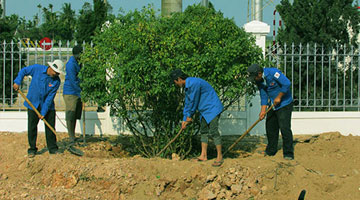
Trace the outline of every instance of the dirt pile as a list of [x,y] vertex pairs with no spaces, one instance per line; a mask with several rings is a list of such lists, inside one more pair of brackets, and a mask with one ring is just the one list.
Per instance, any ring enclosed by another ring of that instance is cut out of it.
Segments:
[[[233,199],[296,199],[303,188],[307,191],[305,199],[360,199],[360,137],[348,136],[342,136],[338,133],[327,133],[316,136],[302,136],[296,137],[295,153],[295,160],[289,161],[283,159],[281,149],[275,157],[264,157],[260,152],[264,149],[264,144],[253,152],[239,152],[236,157],[226,158],[224,164],[217,168],[211,166],[213,160],[202,162],[197,162],[190,160],[179,160],[175,154],[172,160],[157,158],[146,159],[139,156],[130,157],[121,144],[100,138],[87,140],[87,146],[79,147],[86,154],[82,157],[78,157],[65,150],[63,154],[51,155],[43,149],[45,143],[44,134],[40,134],[38,140],[38,147],[42,154],[30,159],[26,156],[27,138],[26,134],[0,133],[0,199],[127,199]],[[59,141],[63,139],[67,134],[58,134]]]

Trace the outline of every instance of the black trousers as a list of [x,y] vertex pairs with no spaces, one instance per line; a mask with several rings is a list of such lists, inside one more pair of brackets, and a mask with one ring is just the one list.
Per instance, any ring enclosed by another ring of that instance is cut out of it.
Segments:
[[[28,140],[30,148],[28,149],[28,153],[36,153],[38,149],[37,149],[36,145],[37,135],[37,126],[40,119],[39,118],[35,111],[28,109]],[[44,123],[45,127],[45,131],[47,148],[48,148],[49,152],[54,152],[58,150],[56,135],[52,132],[50,128],[48,128]],[[55,125],[55,110],[49,110],[47,114],[43,117],[54,129]]]
[[268,144],[266,148],[266,154],[271,156],[276,154],[277,150],[279,135],[279,130],[281,131],[283,142],[283,153],[284,157],[290,157],[294,158],[293,137],[291,126],[291,118],[293,107],[293,103],[288,105],[277,110],[271,110],[267,113],[266,120],[266,133],[268,141]]

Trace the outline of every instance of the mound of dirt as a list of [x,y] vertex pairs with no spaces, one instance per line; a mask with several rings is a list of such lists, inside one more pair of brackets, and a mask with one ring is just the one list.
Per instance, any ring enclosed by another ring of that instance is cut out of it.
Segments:
[[[38,147],[41,154],[29,159],[26,151],[28,146],[26,133],[15,133],[1,132],[0,137],[0,199],[131,199],[137,200],[148,199],[259,199],[280,200],[297,199],[302,190],[306,190],[305,199],[360,199],[360,137],[352,136],[343,136],[339,133],[325,133],[314,136],[295,136],[295,160],[289,161],[283,159],[281,150],[274,157],[265,157],[261,153],[266,145],[259,145],[258,149],[250,152],[233,152],[235,156],[225,158],[224,164],[220,167],[211,167],[213,159],[203,162],[196,162],[192,160],[179,160],[175,154],[172,160],[157,158],[146,159],[139,156],[130,156],[126,148],[105,138],[94,137],[87,140],[86,146],[76,146],[86,153],[81,158],[64,150],[66,142],[59,142],[63,154],[50,155],[45,148],[44,134],[38,134]],[[65,141],[66,134],[58,133],[58,141]]]

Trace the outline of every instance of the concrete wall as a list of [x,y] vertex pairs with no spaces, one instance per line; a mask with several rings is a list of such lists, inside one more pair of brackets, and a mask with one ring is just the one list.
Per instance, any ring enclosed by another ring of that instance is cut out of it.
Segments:
[[292,119],[292,127],[294,134],[315,134],[324,132],[328,132],[339,131],[343,135],[348,135],[350,134],[360,136],[360,112],[293,112]]
[[182,12],[182,0],[161,0],[161,10],[162,16],[168,17],[172,14],[170,13],[178,12]]
[[[293,112],[292,119],[292,130],[295,135],[310,134],[319,134],[325,132],[333,132],[337,131],[344,135],[348,135],[350,134],[360,136],[360,112]],[[131,134],[124,126],[122,120],[114,117],[110,117],[108,112],[100,113],[92,111],[90,112],[86,112],[86,126],[85,133],[91,135],[99,135],[103,134],[108,135]],[[13,112],[0,112],[0,131],[19,132],[27,132],[27,112],[25,111],[19,112],[15,111]],[[233,124],[231,134],[241,135],[246,129],[252,125],[255,121],[246,124],[242,123]],[[61,121],[57,118],[55,127],[58,132],[68,132],[61,122],[65,123],[65,112],[56,112]],[[260,135],[265,133],[263,121],[257,125],[256,134]],[[228,135],[229,128],[226,123],[221,123],[220,128],[223,135]],[[77,122],[76,132],[82,134],[82,120]],[[38,128],[39,132],[44,132],[44,122],[39,122]]]
[[[113,135],[118,134],[129,134],[129,133],[122,124],[122,120],[115,117],[111,117],[108,111],[104,112],[99,112],[91,111],[85,113],[85,133],[88,135],[96,135],[109,134]],[[27,112],[25,111],[17,112],[19,111],[8,111],[4,112],[0,112],[0,131],[19,132],[27,132]],[[65,116],[65,112],[56,112],[57,117],[56,118],[55,128],[57,132],[67,132],[66,125]],[[77,121],[76,132],[77,133],[83,134],[83,118]],[[38,128],[38,132],[44,132],[44,123],[39,121]]]

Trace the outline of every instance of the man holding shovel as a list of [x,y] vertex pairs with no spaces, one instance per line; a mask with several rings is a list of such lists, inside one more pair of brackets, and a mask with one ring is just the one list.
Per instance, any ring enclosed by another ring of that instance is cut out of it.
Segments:
[[[270,156],[274,156],[277,152],[279,133],[279,128],[281,131],[283,142],[283,155],[286,160],[294,160],[293,137],[291,126],[291,116],[293,108],[293,101],[290,88],[291,84],[290,80],[280,71],[276,68],[264,68],[264,69],[257,64],[252,64],[247,70],[249,74],[248,80],[256,84],[260,92],[261,104],[261,110],[259,116],[260,120],[264,119],[266,115],[266,132],[268,143],[265,151],[265,155]],[[274,104],[274,109],[271,110],[266,114],[266,110],[270,103]]]
[[[40,119],[44,119],[53,127],[55,127],[55,107],[54,100],[57,91],[60,85],[60,80],[59,76],[62,71],[64,65],[61,60],[56,60],[52,62],[48,62],[48,66],[37,64],[25,67],[26,68],[21,69],[18,75],[14,81],[13,88],[17,91],[23,80],[24,76],[31,76],[32,80],[28,92],[27,97],[34,107],[39,111],[39,116],[32,108],[26,100],[23,105],[28,108],[28,140],[30,148],[28,150],[28,156],[31,158],[35,156],[38,150],[36,146],[37,134],[37,126]],[[50,154],[55,154],[59,153],[58,149],[56,136],[49,127],[45,126],[46,141],[48,149]]]
[[200,78],[193,77],[189,77],[179,69],[176,69],[171,72],[170,77],[173,82],[178,86],[184,88],[185,92],[185,103],[183,111],[183,115],[182,129],[185,129],[188,124],[192,121],[192,116],[197,109],[200,113],[201,117],[201,123],[200,127],[201,133],[201,155],[196,159],[199,161],[207,161],[207,156],[208,138],[209,136],[213,137],[217,152],[217,157],[215,161],[212,165],[216,167],[221,166],[223,162],[222,152],[221,137],[218,130],[218,123],[220,115],[223,109],[223,106],[220,100],[215,91],[209,83],[204,80]]
[[82,103],[80,95],[81,90],[80,85],[80,81],[78,77],[78,72],[79,74],[82,65],[79,65],[80,55],[82,52],[82,47],[78,45],[72,49],[73,57],[72,55],[66,65],[66,73],[64,85],[63,90],[63,96],[66,106],[66,114],[65,112],[66,123],[71,144],[74,144],[75,140],[75,134],[76,120],[81,118],[82,108]]

